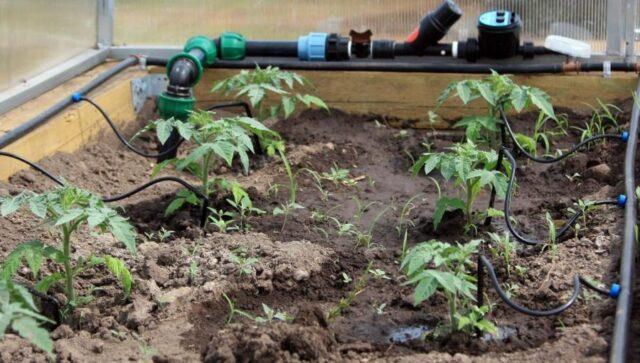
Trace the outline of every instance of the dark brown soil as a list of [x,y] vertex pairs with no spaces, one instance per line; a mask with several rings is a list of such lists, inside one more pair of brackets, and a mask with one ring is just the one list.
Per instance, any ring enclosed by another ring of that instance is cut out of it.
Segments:
[[[107,253],[126,259],[136,279],[131,301],[124,301],[116,283],[102,270],[87,271],[79,279],[78,288],[96,298],[53,331],[59,361],[118,361],[133,360],[230,362],[367,361],[437,362],[442,361],[606,361],[613,322],[615,301],[587,293],[567,312],[552,318],[535,318],[517,313],[502,302],[492,289],[487,294],[494,305],[489,316],[506,336],[482,339],[455,335],[435,340],[397,340],[433,327],[446,317],[446,301],[439,296],[415,308],[412,303],[411,288],[401,284],[404,280],[397,267],[403,240],[396,230],[402,208],[408,200],[417,195],[410,218],[416,226],[409,231],[409,245],[432,239],[466,242],[461,215],[449,213],[438,231],[433,230],[431,219],[438,193],[430,178],[410,176],[411,159],[421,152],[426,141],[437,151],[460,138],[459,134],[390,128],[368,116],[352,116],[333,110],[331,114],[312,112],[272,125],[288,142],[289,156],[299,177],[298,202],[306,207],[289,218],[283,229],[283,217],[268,214],[250,219],[251,232],[223,234],[199,230],[196,210],[186,210],[165,218],[163,213],[179,186],[160,184],[120,204],[140,234],[138,255],[131,256],[109,236],[95,237],[85,230],[76,237],[74,256]],[[564,302],[571,293],[573,274],[580,274],[609,285],[617,279],[622,213],[615,207],[601,207],[591,215],[587,229],[559,244],[555,260],[547,250],[521,247],[513,263],[525,267],[527,272],[508,281],[515,300],[531,308],[546,309]],[[609,199],[622,192],[622,145],[610,140],[554,166],[537,165],[519,158],[518,187],[512,210],[521,230],[544,239],[546,232],[545,212],[549,210],[556,219],[564,219],[573,201]],[[40,164],[80,186],[104,195],[120,194],[148,180],[154,162],[137,156],[120,146],[112,136],[105,135],[103,141],[72,154],[56,154]],[[280,161],[257,156],[254,168],[248,176],[224,168],[217,171],[247,186],[256,206],[269,212],[288,199],[287,180]],[[0,221],[0,254],[5,255],[18,243],[36,238],[55,243],[47,228],[24,212]],[[363,291],[338,319],[327,323],[324,314],[348,294],[371,260],[374,268],[386,271],[386,278],[371,278]],[[236,308],[254,315],[263,315],[262,304],[295,317],[292,323],[259,324],[239,316],[227,325],[228,309],[223,293],[235,302]],[[10,333],[0,345],[0,361],[45,360],[44,355]],[[10,183],[0,184],[0,194],[14,194],[25,188],[41,191],[54,185],[30,169],[12,177]],[[326,173],[333,166],[347,169],[356,186],[322,184],[329,195],[324,199],[307,169]],[[365,231],[372,227],[371,247],[358,246],[353,236],[339,236],[334,220],[314,220],[312,212],[321,212]],[[245,275],[231,259],[239,253],[258,260]],[[525,115],[513,120],[518,130],[531,131],[533,116]],[[496,219],[491,227],[481,228],[479,238],[487,231],[505,231],[503,222]],[[147,235],[162,228],[175,232],[167,240]],[[565,147],[578,139],[577,133],[560,139],[553,147]],[[507,282],[503,265],[493,258],[504,287]],[[589,116],[568,112],[573,124],[581,123]],[[486,208],[488,194],[478,200],[476,209]],[[150,138],[141,140],[151,150],[154,146]],[[453,189],[440,180],[445,195]],[[198,267],[194,274],[189,268],[193,261]],[[358,205],[370,205],[359,214]],[[345,283],[344,274],[354,280]]]

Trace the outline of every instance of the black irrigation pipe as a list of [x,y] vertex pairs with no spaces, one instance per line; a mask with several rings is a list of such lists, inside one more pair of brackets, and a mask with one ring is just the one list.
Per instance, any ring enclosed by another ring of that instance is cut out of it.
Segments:
[[[201,229],[205,226],[208,215],[208,210],[209,202],[207,197],[196,187],[182,179],[171,176],[166,176],[154,179],[125,193],[109,197],[102,197],[103,201],[108,203],[122,200],[130,197],[156,184],[163,182],[173,182],[178,183],[192,192],[202,201],[200,224]],[[15,154],[3,151],[0,150],[0,156],[8,157],[22,162],[30,166],[50,179],[60,186],[64,186],[65,184],[61,179],[55,176],[39,165],[29,161]]]
[[199,190],[194,186],[180,178],[169,176],[156,178],[130,191],[123,194],[110,197],[103,197],[103,202],[113,202],[123,200],[148,188],[156,184],[163,182],[173,182],[178,183],[192,192],[197,195],[202,202],[201,212],[200,227],[204,229],[208,215],[208,210],[209,202],[207,197]]
[[506,129],[515,146],[521,153],[534,162],[546,164],[554,163],[562,160],[568,157],[590,143],[597,140],[604,139],[617,139],[626,142],[630,136],[626,131],[620,134],[601,134],[588,138],[573,146],[566,152],[556,157],[550,157],[540,158],[530,154],[521,145],[518,141],[502,108],[499,109],[499,110],[504,126],[502,133]]
[[249,104],[243,101],[229,101],[231,102],[222,103],[211,106],[207,109],[207,111],[211,111],[217,109],[235,107],[242,107],[246,115],[252,119],[253,115],[250,107]]
[[160,158],[168,155],[174,152],[185,140],[181,137],[174,145],[160,153],[148,153],[144,151],[137,148],[129,143],[111,119],[110,117],[104,109],[94,101],[91,99],[80,95],[77,102],[84,101],[88,103],[98,110],[109,125],[121,143],[127,148],[136,154],[148,158]]
[[[80,94],[74,94],[73,99],[74,102],[79,102],[84,101],[88,103],[98,110],[106,121],[120,142],[131,151],[138,155],[148,158],[162,158],[173,153],[186,139],[181,138],[172,146],[159,153],[148,153],[132,145],[124,136],[111,119],[107,112],[98,104],[93,100]],[[208,108],[207,111],[224,108],[237,107],[242,107],[245,113],[248,117],[252,117],[251,107],[245,101],[233,101],[231,102],[223,103],[214,105]]]
[[[509,150],[503,146],[500,152],[506,157],[510,164],[511,173],[507,187],[504,204],[505,223],[508,229],[515,238],[520,242],[530,245],[539,245],[547,242],[535,239],[526,237],[520,234],[514,227],[511,221],[511,209],[510,211],[512,192],[513,186],[515,182],[515,178],[517,167],[515,159]],[[581,211],[577,211],[565,224],[564,226],[557,231],[557,239],[561,238],[584,213]],[[599,201],[590,202],[592,206],[607,205],[618,205],[622,204],[622,200],[605,200]]]
[[[486,74],[495,71],[499,73],[524,74],[561,73],[603,71],[606,63],[580,63],[576,62],[539,64],[524,63],[518,64],[485,64],[453,63],[438,62],[428,63],[421,61],[408,62],[388,61],[356,61],[334,62],[319,62],[269,58],[262,59],[257,58],[238,61],[218,61],[210,68],[241,69],[253,69],[257,66],[262,67],[272,66],[292,70],[345,71],[372,71],[410,73],[452,73],[475,74]],[[637,63],[611,62],[611,71],[632,72],[637,72],[639,67]]]
[[581,285],[603,295],[616,298],[620,292],[620,288],[617,284],[613,284],[610,290],[598,287],[584,278],[576,274],[573,278],[573,291],[571,297],[563,304],[547,310],[533,310],[518,304],[510,299],[505,291],[501,287],[493,266],[489,260],[483,255],[478,255],[476,276],[477,278],[477,306],[484,306],[484,272],[486,268],[491,284],[499,296],[508,306],[521,313],[532,316],[539,317],[545,317],[560,314],[572,306],[576,301],[580,293]]
[[[632,309],[636,251],[635,228],[637,221],[637,202],[635,194],[635,171],[636,155],[640,117],[639,101],[635,100],[630,121],[629,138],[625,154],[624,169],[624,175],[625,191],[628,201],[625,206],[624,225],[624,237],[621,252],[620,279],[621,291],[617,303],[612,345],[610,353],[610,361],[616,363],[622,363],[627,361],[627,350],[629,339],[629,327]],[[640,94],[640,80],[637,87],[636,94]]]
[[[66,97],[44,111],[1,136],[0,137],[0,150],[19,139],[34,129],[45,123],[51,118],[63,110],[75,101],[71,97]],[[113,67],[107,70],[76,91],[77,94],[83,95],[88,93],[104,83],[111,78],[120,73],[129,67],[139,64],[163,66],[167,63],[167,59],[156,57],[130,56],[123,60]]]

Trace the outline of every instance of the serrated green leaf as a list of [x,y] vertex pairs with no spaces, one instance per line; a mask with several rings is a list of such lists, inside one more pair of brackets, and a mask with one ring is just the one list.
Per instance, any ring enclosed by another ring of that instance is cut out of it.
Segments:
[[114,237],[119,241],[123,243],[131,253],[136,254],[136,233],[133,227],[124,217],[117,215],[110,217],[108,221],[109,226],[109,230]]
[[539,89],[535,88],[530,88],[528,91],[529,96],[533,104],[541,110],[545,114],[555,120],[557,119],[554,112],[553,107],[549,101],[549,96],[544,92]]
[[103,257],[107,268],[119,281],[124,291],[125,297],[129,298],[131,291],[132,283],[133,281],[132,276],[123,260],[107,255]]
[[53,342],[51,339],[47,330],[41,327],[37,321],[28,317],[22,317],[13,321],[11,325],[14,330],[21,336],[48,354],[52,354],[53,348]]
[[55,226],[58,226],[74,221],[83,215],[85,212],[84,210],[77,208],[75,208],[67,211],[55,220]]
[[156,123],[156,133],[160,143],[164,145],[171,135],[172,132],[174,128],[173,124],[173,120],[158,120]]
[[437,290],[438,284],[436,279],[432,276],[428,276],[420,280],[415,288],[414,293],[414,305],[416,306],[425,301],[429,299]]

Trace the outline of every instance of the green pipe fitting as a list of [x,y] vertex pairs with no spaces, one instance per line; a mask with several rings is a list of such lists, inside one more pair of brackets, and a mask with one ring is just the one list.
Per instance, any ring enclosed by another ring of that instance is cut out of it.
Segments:
[[244,58],[246,53],[246,42],[245,38],[241,34],[233,32],[226,32],[220,35],[220,47],[221,59],[226,60],[240,60]]
[[196,101],[194,97],[181,98],[170,96],[165,93],[163,93],[158,96],[158,111],[161,117],[166,120],[167,119],[172,118],[183,121],[187,119],[194,107]]
[[184,50],[185,53],[189,53],[193,49],[200,49],[205,55],[205,66],[212,66],[216,62],[217,54],[217,48],[213,40],[205,36],[199,35],[201,36],[195,36],[188,39],[185,45]]
[[203,66],[199,59],[190,53],[183,52],[173,56],[167,61],[167,65],[166,70],[167,76],[170,76],[171,70],[175,62],[179,59],[184,58],[188,59],[194,63],[198,69],[198,73],[194,84],[197,84],[201,78],[204,70]]

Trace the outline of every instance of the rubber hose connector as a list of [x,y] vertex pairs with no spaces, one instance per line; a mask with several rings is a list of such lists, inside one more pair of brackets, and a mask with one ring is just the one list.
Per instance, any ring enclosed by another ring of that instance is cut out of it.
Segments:
[[298,42],[298,58],[303,61],[326,61],[326,46],[328,34],[326,33],[309,33],[308,35],[299,37]]

